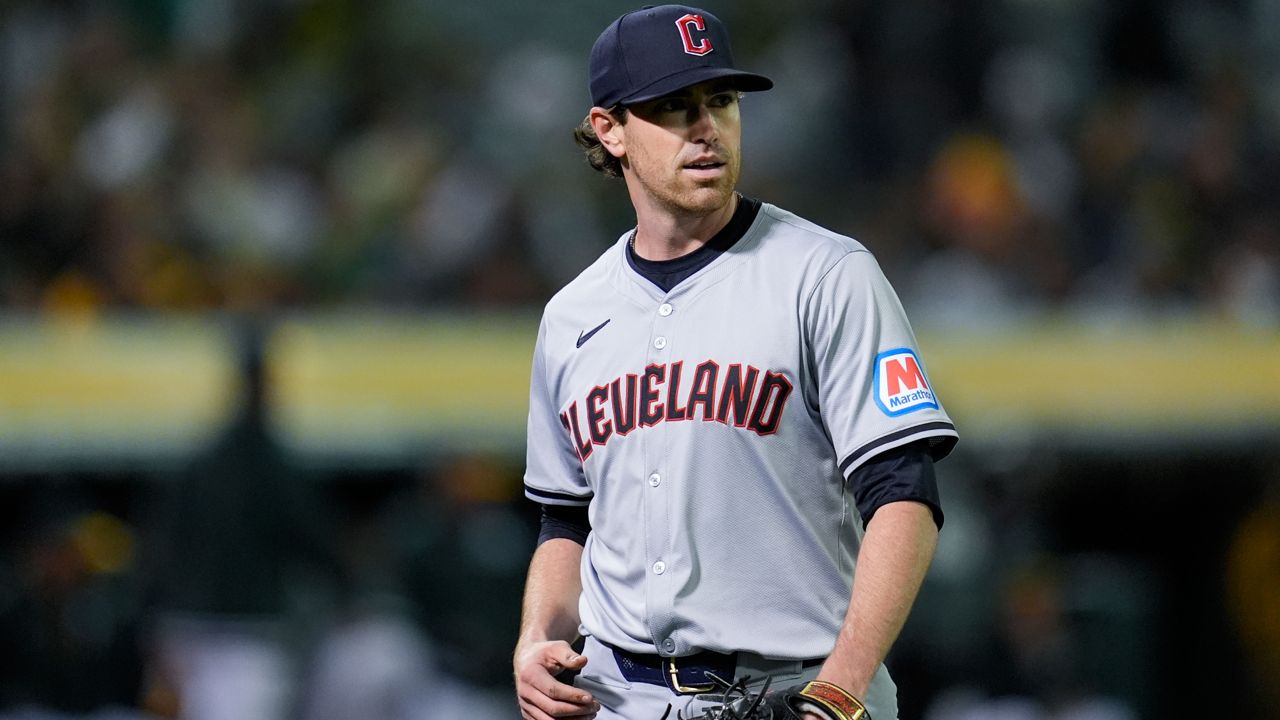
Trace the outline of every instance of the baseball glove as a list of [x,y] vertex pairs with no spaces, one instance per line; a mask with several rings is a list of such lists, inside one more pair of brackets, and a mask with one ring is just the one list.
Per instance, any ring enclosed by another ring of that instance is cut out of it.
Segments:
[[[720,705],[686,719],[678,710],[676,720],[800,720],[804,713],[810,713],[828,720],[871,720],[869,713],[860,701],[836,685],[822,681],[813,681],[782,690],[770,691],[772,678],[768,678],[758,692],[748,692],[745,688],[748,676],[731,683],[712,675],[711,679],[721,688]],[[671,710],[669,705],[661,720],[667,720]]]

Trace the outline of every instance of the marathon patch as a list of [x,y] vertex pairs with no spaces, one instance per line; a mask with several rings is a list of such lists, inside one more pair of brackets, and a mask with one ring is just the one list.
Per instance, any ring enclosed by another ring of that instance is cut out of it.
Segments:
[[890,416],[897,416],[927,408],[938,409],[939,405],[914,350],[907,348],[898,348],[882,352],[876,356],[873,382],[876,403],[884,413]]

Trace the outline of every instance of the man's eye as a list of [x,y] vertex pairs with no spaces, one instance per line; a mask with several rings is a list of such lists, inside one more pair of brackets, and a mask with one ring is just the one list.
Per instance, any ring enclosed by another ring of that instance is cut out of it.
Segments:
[[712,107],[722,108],[733,104],[737,99],[736,93],[728,92],[715,95],[710,99],[709,104]]
[[674,98],[661,101],[657,106],[656,110],[663,113],[683,111],[686,107],[686,103],[681,99]]

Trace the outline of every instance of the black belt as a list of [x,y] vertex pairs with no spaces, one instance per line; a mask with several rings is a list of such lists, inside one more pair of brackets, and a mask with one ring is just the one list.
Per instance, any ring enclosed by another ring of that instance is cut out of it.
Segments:
[[[681,657],[666,657],[655,654],[635,653],[602,643],[612,651],[621,674],[628,681],[664,686],[678,694],[706,693],[717,688],[710,675],[731,682],[735,681],[738,664],[738,653],[727,654],[710,651],[704,651]],[[779,667],[789,664],[798,664],[802,668],[807,669],[823,664],[823,658],[798,661],[778,661]]]

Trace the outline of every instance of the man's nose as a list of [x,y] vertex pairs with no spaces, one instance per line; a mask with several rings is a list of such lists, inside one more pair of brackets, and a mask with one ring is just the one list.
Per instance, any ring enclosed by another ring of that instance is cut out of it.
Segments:
[[715,141],[718,137],[718,125],[710,107],[704,103],[697,103],[690,106],[687,119],[691,134],[693,140]]

